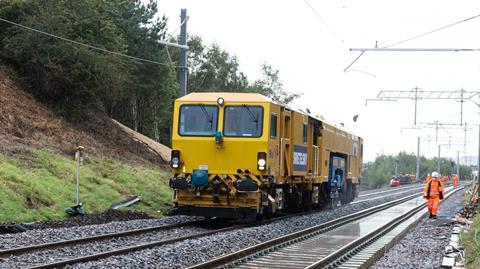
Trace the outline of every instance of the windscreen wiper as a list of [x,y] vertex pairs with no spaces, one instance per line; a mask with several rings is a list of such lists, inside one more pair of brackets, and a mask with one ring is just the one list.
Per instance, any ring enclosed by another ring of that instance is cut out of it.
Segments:
[[256,129],[258,129],[258,114],[256,117],[247,105],[243,104],[242,107],[244,107],[248,112],[252,120],[252,121],[256,123]]
[[210,129],[214,128],[213,127],[213,115],[209,115],[206,109],[204,104],[199,104],[199,105],[201,108],[203,112],[205,117],[210,124]]

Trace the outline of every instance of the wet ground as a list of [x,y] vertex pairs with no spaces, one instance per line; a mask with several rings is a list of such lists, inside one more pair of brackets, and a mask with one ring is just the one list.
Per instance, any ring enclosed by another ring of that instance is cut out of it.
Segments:
[[401,240],[393,247],[378,261],[370,268],[375,269],[396,268],[423,269],[440,268],[443,256],[445,246],[448,244],[452,228],[453,219],[456,213],[462,209],[464,204],[464,198],[463,191],[459,191],[441,203],[438,215],[438,220],[430,219],[426,217]]

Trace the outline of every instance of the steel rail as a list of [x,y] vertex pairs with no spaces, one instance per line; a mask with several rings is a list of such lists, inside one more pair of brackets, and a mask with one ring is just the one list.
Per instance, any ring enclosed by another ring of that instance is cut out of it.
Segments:
[[[311,269],[332,268],[337,266],[343,263],[352,257],[361,250],[380,238],[401,223],[407,220],[415,214],[424,209],[427,201],[425,201],[414,207],[408,211],[386,223],[374,230],[367,234],[363,236],[358,238],[332,253],[318,261],[308,266],[304,269]],[[445,199],[461,189],[463,188],[454,189],[445,195]]]
[[333,220],[299,231],[252,246],[233,253],[227,254],[217,258],[189,267],[187,269],[204,269],[224,266],[238,260],[263,252],[268,252],[282,246],[297,242],[300,240],[329,231],[333,229],[354,221],[381,211],[392,206],[397,205],[410,200],[419,196],[419,194],[414,194],[373,207]]
[[200,223],[205,220],[201,220],[199,221],[192,221],[181,223],[172,224],[161,226],[156,226],[123,231],[115,233],[110,233],[66,240],[52,242],[40,244],[7,249],[0,250],[0,257],[7,257],[13,255],[18,255],[31,252],[61,247],[103,240],[114,238],[124,237],[134,235],[152,232],[169,230],[188,226],[192,226]]
[[424,187],[419,185],[417,188],[413,188],[401,191],[397,191],[385,192],[384,195],[374,197],[366,199],[359,198],[359,200],[355,200],[350,203],[352,204],[356,204],[361,203],[367,201],[384,198],[393,195],[398,195],[411,192],[411,191],[415,191],[416,189],[419,191]]
[[[159,246],[171,244],[185,240],[203,237],[223,232],[267,224],[276,221],[296,216],[310,214],[319,211],[312,211],[310,212],[304,212],[282,216],[257,222],[246,223],[223,228],[215,229],[210,231],[184,236],[170,239],[154,241],[116,249],[95,254],[61,260],[39,265],[34,265],[28,268],[34,269],[60,267],[72,264],[83,262],[96,260],[116,255],[129,253],[135,251]],[[56,246],[62,247],[61,243]]]
[[[138,250],[175,243],[184,240],[197,238],[210,235],[217,233],[266,224],[288,218],[321,212],[321,210],[312,210],[308,212],[302,212],[278,217],[261,221],[217,229],[211,231],[170,239],[150,242],[127,247],[86,256],[67,259],[45,264],[35,265],[29,268],[50,268],[69,265],[81,262],[96,260],[115,255],[128,253]],[[54,242],[29,246],[0,250],[0,257],[16,255],[49,249],[54,249],[68,246],[104,240],[118,237],[122,237],[177,228],[194,225],[204,221],[193,221],[184,223],[153,227],[144,228],[116,233],[105,234],[101,235],[75,239],[58,241]],[[379,199],[377,198],[373,198],[360,201],[358,203]],[[407,199],[409,196],[398,200]],[[391,201],[387,204],[391,205]]]
[[116,249],[95,254],[72,258],[70,258],[45,264],[35,265],[28,268],[35,269],[52,268],[65,266],[77,263],[91,261],[100,259],[116,255],[129,253],[135,251],[159,246],[171,244],[182,241],[206,236],[218,233],[237,229],[255,225],[254,223],[251,223],[243,225],[237,225],[229,227],[217,229],[210,231],[195,234],[174,238],[163,240],[154,241]]
[[367,196],[371,196],[373,195],[386,193],[390,192],[399,191],[412,190],[416,188],[421,186],[420,184],[416,183],[410,183],[412,184],[405,185],[398,187],[390,187],[382,190],[378,190],[374,192],[370,192],[362,193],[357,197],[355,198],[359,198]]

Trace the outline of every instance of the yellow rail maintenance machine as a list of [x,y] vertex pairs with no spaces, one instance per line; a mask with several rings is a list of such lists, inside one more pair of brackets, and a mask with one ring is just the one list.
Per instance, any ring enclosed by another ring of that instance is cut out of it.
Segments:
[[174,174],[170,181],[170,185],[174,190],[174,210],[177,214],[246,219],[270,215],[280,211],[289,212],[321,207],[328,204],[349,203],[356,197],[361,174],[362,164],[363,139],[309,114],[293,110],[285,105],[259,94],[249,93],[192,93],[175,100],[172,137],[171,167]]

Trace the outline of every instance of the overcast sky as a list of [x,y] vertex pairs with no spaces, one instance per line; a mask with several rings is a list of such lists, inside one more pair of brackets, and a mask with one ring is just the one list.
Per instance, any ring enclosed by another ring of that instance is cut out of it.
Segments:
[[[201,36],[206,43],[217,43],[239,59],[241,70],[246,73],[250,81],[259,78],[261,63],[268,62],[280,71],[280,75],[286,89],[293,92],[304,92],[303,97],[294,103],[294,107],[309,108],[315,114],[322,115],[330,121],[338,123],[343,122],[349,129],[354,130],[352,118],[356,113],[360,115],[354,131],[365,139],[365,160],[373,160],[378,153],[394,154],[400,151],[416,152],[416,136],[436,136],[433,129],[414,130],[401,128],[412,126],[414,117],[413,101],[383,102],[369,102],[367,107],[365,100],[376,96],[380,90],[410,90],[416,86],[424,90],[460,90],[479,91],[480,65],[480,52],[435,53],[431,52],[368,52],[350,68],[351,72],[343,71],[357,56],[359,52],[350,52],[349,48],[374,47],[376,42],[381,47],[475,15],[480,14],[480,1],[436,1],[327,0],[312,0],[308,1],[320,16],[321,20],[304,0],[158,0],[159,11],[169,17],[169,30],[178,29],[180,8],[188,8],[188,33]],[[404,48],[480,48],[480,17],[458,25],[397,46]],[[418,121],[427,123],[437,121],[448,123],[460,123],[460,104],[454,101],[424,101],[419,102]],[[460,155],[477,155],[478,128],[467,133],[468,146],[442,146],[442,155],[455,158],[457,150],[469,151]],[[477,105],[466,103],[464,121],[471,123],[480,123]],[[459,130],[440,130],[439,137],[452,137],[452,143],[457,144],[463,141],[464,133]],[[434,141],[422,141],[421,154],[430,157],[437,155],[438,148]]]

